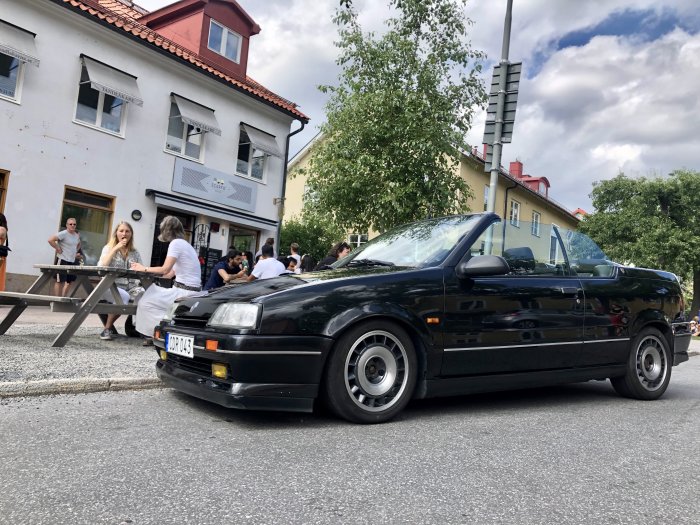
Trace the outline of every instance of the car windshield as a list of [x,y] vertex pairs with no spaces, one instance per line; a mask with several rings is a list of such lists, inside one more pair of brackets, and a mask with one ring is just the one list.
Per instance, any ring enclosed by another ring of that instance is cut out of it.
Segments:
[[333,267],[386,266],[421,267],[434,266],[440,265],[461,239],[475,227],[479,220],[479,216],[465,215],[460,215],[427,220],[402,226],[383,234],[357,249],[352,251],[349,255],[333,264]]

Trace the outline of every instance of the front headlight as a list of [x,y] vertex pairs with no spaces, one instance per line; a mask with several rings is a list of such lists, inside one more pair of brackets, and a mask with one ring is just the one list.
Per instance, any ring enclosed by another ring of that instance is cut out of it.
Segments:
[[209,326],[231,328],[242,328],[249,329],[256,328],[260,309],[260,305],[256,304],[240,303],[226,303],[219,306],[210,318],[207,324]]

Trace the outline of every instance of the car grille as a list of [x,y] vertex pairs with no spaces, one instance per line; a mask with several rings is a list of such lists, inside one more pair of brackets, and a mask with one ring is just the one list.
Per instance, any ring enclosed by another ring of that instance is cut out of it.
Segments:
[[204,328],[209,318],[189,317],[176,317],[169,323],[174,326],[187,327]]

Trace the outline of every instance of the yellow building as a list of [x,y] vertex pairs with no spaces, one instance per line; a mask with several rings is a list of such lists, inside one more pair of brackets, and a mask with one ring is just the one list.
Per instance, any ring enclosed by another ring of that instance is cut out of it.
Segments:
[[[510,162],[509,170],[500,169],[496,198],[495,212],[513,224],[527,223],[542,224],[554,224],[560,227],[572,230],[576,229],[584,212],[580,209],[572,212],[550,198],[550,183],[547,178],[526,175],[521,161]],[[319,134],[289,161],[283,220],[287,220],[301,215],[307,190],[305,176],[299,174],[300,169],[307,168],[315,146],[323,136]],[[462,154],[459,168],[461,176],[471,188],[473,195],[469,200],[470,211],[485,211],[490,183],[490,173],[484,171],[484,156],[475,148],[470,152]],[[378,232],[350,232],[347,241],[356,246],[379,234]]]

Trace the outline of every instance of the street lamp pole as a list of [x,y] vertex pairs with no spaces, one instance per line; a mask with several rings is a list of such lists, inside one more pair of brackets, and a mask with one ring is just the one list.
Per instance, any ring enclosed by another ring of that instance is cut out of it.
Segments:
[[493,144],[493,154],[490,173],[490,182],[487,206],[487,211],[491,212],[495,211],[496,194],[502,154],[502,138],[504,119],[504,111],[506,99],[507,74],[509,62],[508,59],[511,28],[512,12],[512,0],[507,0],[507,9],[505,18],[502,47],[496,115]]

